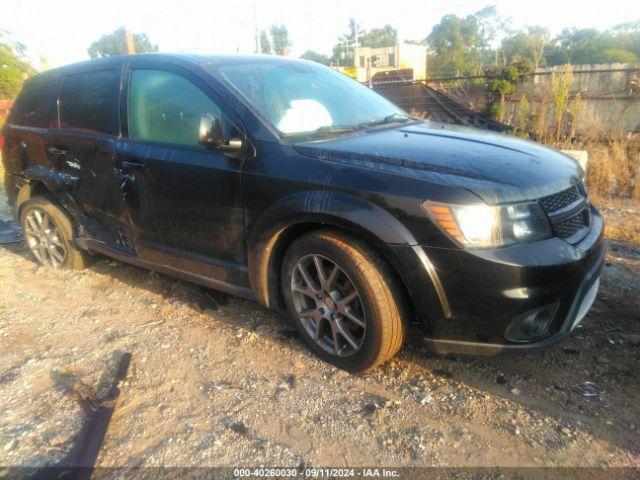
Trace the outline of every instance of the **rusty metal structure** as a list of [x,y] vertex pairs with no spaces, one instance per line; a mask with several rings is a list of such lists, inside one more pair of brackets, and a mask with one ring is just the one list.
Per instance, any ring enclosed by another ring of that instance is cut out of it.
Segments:
[[423,117],[430,120],[446,123],[455,124],[485,129],[500,132],[506,132],[511,130],[510,126],[489,118],[479,112],[470,109],[446,94],[429,86],[425,81],[402,81],[398,82],[388,82],[371,84],[371,88],[411,114]]

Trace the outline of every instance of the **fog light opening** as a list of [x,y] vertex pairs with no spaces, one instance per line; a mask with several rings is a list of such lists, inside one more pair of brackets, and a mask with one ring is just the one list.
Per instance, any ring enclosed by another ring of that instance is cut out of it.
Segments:
[[522,313],[512,321],[505,333],[505,337],[510,341],[515,342],[530,342],[547,336],[549,329],[557,311],[559,304],[557,302],[552,304]]

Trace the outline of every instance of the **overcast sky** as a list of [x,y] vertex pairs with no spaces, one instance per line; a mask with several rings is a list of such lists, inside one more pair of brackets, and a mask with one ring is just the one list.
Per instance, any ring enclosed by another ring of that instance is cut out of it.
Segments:
[[[254,13],[252,0],[219,1],[169,0],[140,1],[128,0],[2,0],[2,15],[0,19],[0,29],[8,30],[14,38],[26,44],[31,57],[44,55],[54,67],[88,58],[87,49],[91,42],[125,24],[132,32],[145,32],[164,52],[233,53],[251,53],[254,48]],[[266,28],[273,23],[283,23],[288,27],[293,45],[290,54],[297,56],[309,49],[329,54],[339,35],[347,31],[349,17],[355,17],[365,30],[389,23],[397,28],[401,39],[423,39],[444,14],[468,15],[488,5],[496,5],[500,14],[512,18],[514,26],[541,24],[557,34],[565,27],[594,27],[603,29],[615,24],[640,19],[640,0],[579,1],[567,0],[542,0],[528,1],[506,0],[485,1],[461,0],[398,0],[392,1],[370,0],[255,0],[259,28]]]

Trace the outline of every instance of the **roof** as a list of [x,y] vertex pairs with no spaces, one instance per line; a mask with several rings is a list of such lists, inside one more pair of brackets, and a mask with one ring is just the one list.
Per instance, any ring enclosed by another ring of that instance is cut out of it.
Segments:
[[170,63],[189,63],[198,65],[209,64],[259,63],[289,63],[308,62],[307,60],[290,58],[281,56],[260,54],[242,55],[236,54],[205,55],[186,53],[140,53],[142,54],[124,55],[118,55],[83,61],[58,67],[49,71],[63,71],[81,69],[89,67],[98,67],[102,66],[106,67],[120,63],[124,60],[129,61],[133,59],[146,59],[160,61]]

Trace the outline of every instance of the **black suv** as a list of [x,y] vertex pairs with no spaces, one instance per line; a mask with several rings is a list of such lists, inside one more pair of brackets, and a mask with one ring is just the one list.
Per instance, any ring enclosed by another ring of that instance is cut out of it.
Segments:
[[268,307],[287,308],[306,343],[320,357],[350,371],[367,371],[395,354],[401,348],[410,319],[422,321],[425,342],[436,352],[487,354],[546,346],[565,337],[582,320],[596,297],[603,260],[603,220],[588,200],[579,164],[557,151],[513,137],[424,121],[411,117],[368,88],[339,73],[314,63],[271,56],[198,56],[150,54],[108,58],[68,66],[37,75],[26,82],[2,132],[6,192],[36,260],[56,268],[80,268],[93,252],[257,301]]

